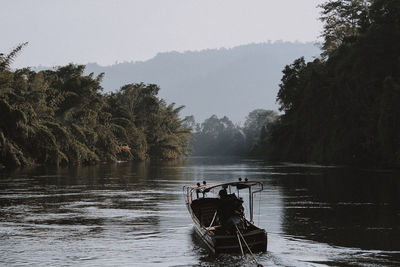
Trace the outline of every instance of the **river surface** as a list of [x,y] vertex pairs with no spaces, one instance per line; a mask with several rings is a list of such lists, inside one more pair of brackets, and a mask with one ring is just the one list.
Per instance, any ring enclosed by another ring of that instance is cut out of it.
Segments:
[[185,206],[182,191],[182,186],[204,181],[230,182],[241,176],[264,183],[264,191],[254,199],[255,223],[268,231],[268,252],[256,254],[258,261],[265,266],[400,266],[400,172],[381,170],[368,170],[293,164],[288,163],[274,164],[262,161],[233,158],[193,158],[183,161],[173,162],[122,163],[82,167],[58,168],[36,168],[0,173],[0,266],[20,266],[24,265],[43,266],[211,266],[255,266],[250,256],[226,255],[211,256],[194,235],[193,224]]

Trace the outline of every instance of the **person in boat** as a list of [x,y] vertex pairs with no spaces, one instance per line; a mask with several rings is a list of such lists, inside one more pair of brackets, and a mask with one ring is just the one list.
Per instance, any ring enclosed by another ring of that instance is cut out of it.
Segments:
[[219,196],[220,200],[218,210],[218,215],[223,228],[229,232],[236,232],[236,226],[243,229],[244,223],[244,215],[243,200],[236,197],[234,193],[228,195],[225,187],[219,191]]

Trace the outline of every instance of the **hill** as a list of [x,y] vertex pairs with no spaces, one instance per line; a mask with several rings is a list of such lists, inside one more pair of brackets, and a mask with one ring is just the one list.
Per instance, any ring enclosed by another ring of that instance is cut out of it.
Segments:
[[161,88],[159,96],[170,102],[174,102],[178,105],[186,105],[182,115],[194,115],[196,120],[200,122],[214,114],[220,116],[227,115],[234,122],[243,122],[247,114],[252,110],[259,108],[277,110],[276,97],[284,66],[291,63],[295,59],[301,56],[309,59],[320,54],[319,48],[313,43],[274,42],[275,43],[249,44],[228,49],[224,48],[198,51],[158,53],[153,59],[142,62],[126,62],[108,66],[101,66],[95,63],[88,63],[85,72],[105,73],[102,85],[105,91],[115,91],[125,84],[142,82],[158,84]]

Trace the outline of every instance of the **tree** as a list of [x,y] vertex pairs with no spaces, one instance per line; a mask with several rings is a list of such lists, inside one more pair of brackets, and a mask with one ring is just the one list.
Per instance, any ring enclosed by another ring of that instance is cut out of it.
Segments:
[[14,60],[15,58],[22,49],[22,48],[28,44],[28,42],[24,42],[26,43],[22,43],[17,46],[7,55],[6,56],[2,53],[0,53],[0,71],[9,70],[10,66]]
[[193,155],[227,155],[232,156],[244,154],[245,138],[243,131],[239,126],[235,126],[229,118],[225,116],[219,119],[216,115],[213,115],[203,122],[198,130],[194,135],[193,150]]
[[296,102],[301,94],[301,72],[305,69],[306,65],[304,57],[300,57],[302,58],[297,59],[290,65],[285,66],[283,72],[282,83],[278,86],[280,86],[277,97],[277,101],[280,105],[279,111],[283,111],[288,112],[296,106]]
[[323,28],[324,28],[322,36],[324,38],[323,47],[323,55],[327,56],[337,49],[346,39],[350,39],[358,35],[361,29],[365,27],[369,24],[368,13],[368,8],[370,4],[371,0],[330,0],[318,6],[324,10],[322,10],[320,19],[324,24]]
[[268,133],[270,126],[274,123],[278,116],[278,115],[275,111],[269,110],[259,109],[255,109],[249,113],[244,124],[243,131],[246,137],[246,148],[248,149],[248,153],[252,154],[256,153],[259,147],[264,140]]

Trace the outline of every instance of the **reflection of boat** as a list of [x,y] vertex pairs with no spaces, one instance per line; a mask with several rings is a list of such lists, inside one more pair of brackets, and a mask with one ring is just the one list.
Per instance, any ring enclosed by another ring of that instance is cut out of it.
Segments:
[[[266,251],[267,245],[267,234],[265,230],[258,227],[253,223],[253,202],[254,194],[263,190],[263,185],[259,182],[252,182],[246,181],[233,182],[229,183],[207,184],[206,183],[189,186],[184,186],[184,192],[186,204],[189,211],[195,224],[195,232],[213,253],[233,253],[247,251],[258,252],[262,252]],[[224,200],[223,198],[218,196],[224,190],[233,198],[237,198],[242,204],[243,202],[239,195],[244,193],[248,198],[248,204],[250,219],[246,219],[243,214],[241,216],[237,215],[240,220],[228,220],[236,222],[230,224],[234,227],[227,226],[226,221],[221,214]]]

